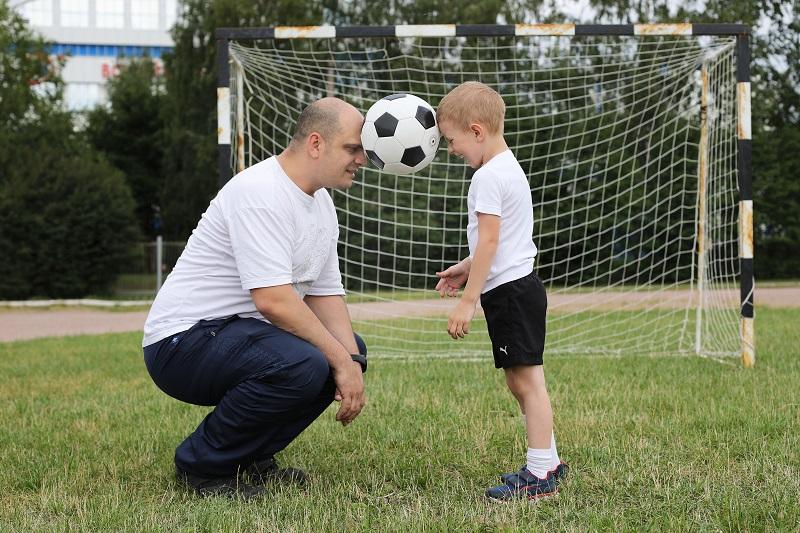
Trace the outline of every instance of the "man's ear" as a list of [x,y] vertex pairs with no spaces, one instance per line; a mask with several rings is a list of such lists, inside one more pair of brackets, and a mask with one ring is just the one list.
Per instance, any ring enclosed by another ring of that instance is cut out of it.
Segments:
[[478,142],[482,142],[485,137],[485,133],[484,129],[482,125],[477,123],[472,123],[474,124],[470,124],[470,132],[475,138]]
[[321,152],[324,141],[321,136],[318,132],[312,132],[306,139],[306,148],[308,153],[313,159],[317,159],[321,156]]

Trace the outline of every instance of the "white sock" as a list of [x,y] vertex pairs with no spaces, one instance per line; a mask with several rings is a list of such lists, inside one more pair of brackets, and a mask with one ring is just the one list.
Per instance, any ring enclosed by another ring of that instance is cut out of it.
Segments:
[[[549,472],[553,470],[559,465],[561,461],[557,451],[557,449],[553,431],[551,434],[551,443],[550,447],[551,457],[551,463],[548,468]],[[527,424],[526,415],[523,413],[521,413],[520,417],[523,427],[527,432]]]
[[551,445],[550,449],[551,455],[551,464],[549,470],[554,470],[560,463],[560,459],[557,452],[555,439],[554,437],[554,433],[551,433]]
[[551,458],[551,449],[540,449],[528,448],[527,453],[527,468],[531,473],[540,478],[546,478],[552,461]]

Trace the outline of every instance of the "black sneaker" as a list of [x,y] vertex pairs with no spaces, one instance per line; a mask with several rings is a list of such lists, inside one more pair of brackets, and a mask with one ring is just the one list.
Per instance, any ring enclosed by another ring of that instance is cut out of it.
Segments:
[[506,480],[505,484],[493,487],[486,490],[485,495],[489,498],[496,501],[507,501],[519,499],[537,500],[555,495],[558,491],[553,472],[549,472],[545,478],[538,478],[524,467],[510,478]]
[[307,475],[303,470],[289,467],[283,468],[279,467],[273,455],[266,458],[253,464],[245,470],[245,474],[251,483],[262,486],[276,482],[287,483],[295,483],[301,486],[307,484]]
[[176,466],[176,476],[177,480],[196,492],[196,494],[202,497],[220,496],[234,499],[251,500],[261,496],[267,491],[262,487],[256,486],[241,482],[239,476],[212,478],[206,478],[194,475],[187,472]]
[[[561,482],[567,475],[569,467],[565,462],[562,461],[552,470],[548,473],[552,473],[555,479],[556,483]],[[501,481],[506,483],[517,475],[517,471],[513,473],[507,473],[500,476]],[[526,465],[522,465],[521,469],[526,468]]]

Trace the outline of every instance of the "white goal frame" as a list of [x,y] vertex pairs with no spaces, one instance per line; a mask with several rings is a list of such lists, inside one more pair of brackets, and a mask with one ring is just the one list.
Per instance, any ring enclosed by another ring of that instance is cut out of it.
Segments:
[[[243,121],[242,100],[230,91],[232,73],[230,47],[232,41],[312,39],[460,37],[539,36],[708,36],[735,36],[736,122],[735,167],[738,195],[738,238],[740,319],[739,334],[741,362],[746,368],[755,364],[754,331],[753,218],[751,117],[750,108],[750,52],[748,27],[740,24],[684,24],[578,25],[573,24],[447,25],[341,26],[238,28],[220,28],[216,32],[218,76],[217,93],[219,187],[223,186],[242,165],[245,140],[241,137],[243,129],[238,122]],[[697,258],[694,287],[699,296],[696,300],[695,352],[701,353],[705,270],[708,246],[705,228],[706,182],[709,166],[708,135],[706,112],[708,104],[708,73],[704,67],[701,74],[703,89],[701,98],[700,141],[698,151],[698,190],[696,250]]]

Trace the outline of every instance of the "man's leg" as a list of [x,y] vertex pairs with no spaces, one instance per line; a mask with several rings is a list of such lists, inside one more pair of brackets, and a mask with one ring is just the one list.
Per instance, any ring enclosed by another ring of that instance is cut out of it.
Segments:
[[[231,476],[257,459],[280,451],[302,432],[333,400],[334,387],[327,362],[321,352],[305,341],[273,326],[254,319],[239,319],[218,330],[203,328],[188,332],[173,348],[158,354],[148,366],[157,384],[170,395],[182,400],[205,405],[216,404],[215,408],[192,434],[177,448],[175,460],[178,467],[192,475],[208,477]],[[182,353],[183,342],[191,353]],[[167,338],[166,347],[171,347]]]

